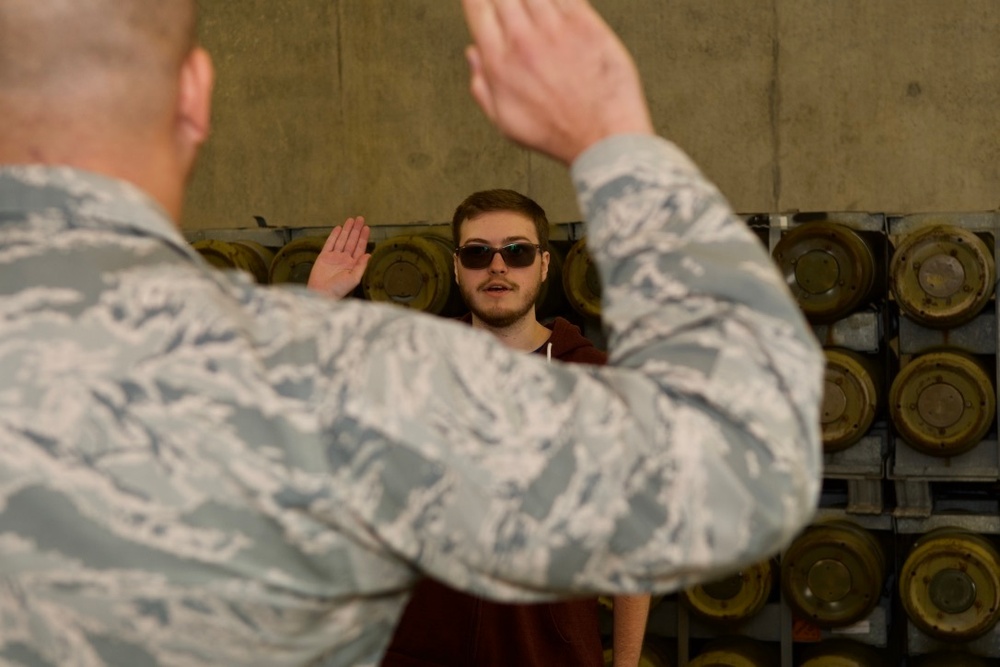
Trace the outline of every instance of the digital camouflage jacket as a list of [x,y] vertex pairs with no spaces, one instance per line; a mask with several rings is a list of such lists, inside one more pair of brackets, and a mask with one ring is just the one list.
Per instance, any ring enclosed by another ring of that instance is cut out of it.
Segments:
[[608,325],[609,366],[598,368],[558,363],[506,349],[489,334],[389,305],[331,300],[296,289],[257,286],[246,277],[218,272],[201,259],[153,201],[126,183],[67,168],[15,166],[0,169],[0,663],[35,665],[376,665],[414,582],[423,574],[484,597],[512,601],[545,600],[565,594],[664,592],[712,578],[776,552],[812,517],[820,480],[819,409],[824,361],[819,348],[765,250],[684,155],[661,138],[624,136],[603,141],[578,158],[572,169],[592,253],[604,283],[602,309]]

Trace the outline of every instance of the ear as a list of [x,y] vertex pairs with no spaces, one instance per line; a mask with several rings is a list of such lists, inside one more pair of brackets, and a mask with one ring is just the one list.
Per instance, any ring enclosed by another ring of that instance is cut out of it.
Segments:
[[211,98],[214,82],[214,68],[209,54],[202,47],[196,47],[188,54],[181,68],[175,127],[175,135],[178,146],[184,156],[192,161],[199,146],[207,139],[210,130],[211,114]]
[[453,253],[452,257],[453,265],[453,270],[455,281],[457,285],[461,286],[461,283],[459,275],[458,266],[458,257]]
[[541,282],[544,282],[547,278],[550,261],[550,251],[544,251],[541,255]]

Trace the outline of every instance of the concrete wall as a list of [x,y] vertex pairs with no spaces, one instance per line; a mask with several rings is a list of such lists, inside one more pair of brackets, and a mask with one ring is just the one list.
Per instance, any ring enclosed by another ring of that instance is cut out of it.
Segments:
[[[1000,14],[992,0],[598,0],[595,4],[633,52],[645,82],[657,129],[689,152],[741,212],[804,210],[861,210],[881,212],[984,210],[1000,205]],[[215,57],[218,73],[214,130],[193,181],[184,224],[187,229],[244,227],[258,214],[278,226],[326,226],[363,212],[373,225],[446,221],[459,200],[475,189],[510,186],[537,198],[555,222],[580,219],[564,167],[508,144],[488,125],[469,95],[463,51],[468,39],[458,0],[216,0],[202,5],[201,38]]]

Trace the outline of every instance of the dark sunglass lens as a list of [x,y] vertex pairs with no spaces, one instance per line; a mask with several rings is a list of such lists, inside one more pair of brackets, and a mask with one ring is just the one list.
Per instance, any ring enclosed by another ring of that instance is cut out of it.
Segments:
[[533,245],[514,243],[501,248],[501,254],[504,260],[509,266],[522,268],[529,266],[534,262],[536,249]]
[[490,263],[494,254],[492,248],[482,245],[471,245],[459,248],[458,255],[461,262],[464,267],[470,269],[481,269],[487,267]]

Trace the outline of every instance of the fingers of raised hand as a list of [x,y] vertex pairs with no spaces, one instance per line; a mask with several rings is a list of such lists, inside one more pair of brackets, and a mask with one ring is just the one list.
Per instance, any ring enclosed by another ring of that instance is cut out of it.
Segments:
[[502,28],[497,13],[495,0],[462,0],[463,8],[468,26],[473,40],[478,46],[491,52],[502,49],[504,41]]
[[352,257],[357,258],[365,253],[370,236],[371,231],[369,226],[364,223],[364,218],[360,216],[356,218],[355,228],[351,233],[351,237],[349,244],[353,241],[353,246],[349,245],[347,249],[350,253]]
[[564,0],[524,0],[524,4],[527,12],[536,24],[550,27],[564,19],[565,12],[569,10],[571,5],[579,3]]
[[370,229],[365,223],[364,216],[357,216],[346,221],[344,227],[345,232],[342,245],[339,248],[354,258],[356,258],[365,251],[368,239],[370,235]]
[[355,257],[365,250],[370,234],[370,229],[364,222],[364,216],[347,218],[343,226],[334,227],[323,247],[323,253],[345,253]]
[[545,153],[567,164],[593,143],[612,134],[653,132],[639,77],[628,51],[587,0],[463,0],[475,43],[468,51],[471,93],[488,118],[513,141]]
[[341,226],[335,226],[324,243],[322,250],[324,253],[333,251],[337,243],[341,236],[342,228]]
[[557,28],[573,11],[590,7],[586,0],[463,0],[467,19],[474,42],[481,48],[491,53],[502,48],[509,43],[532,39],[539,36],[539,31],[550,31]]
[[359,232],[355,218],[348,218],[344,224],[344,232],[338,242],[336,249],[344,252],[351,253],[356,245]]

